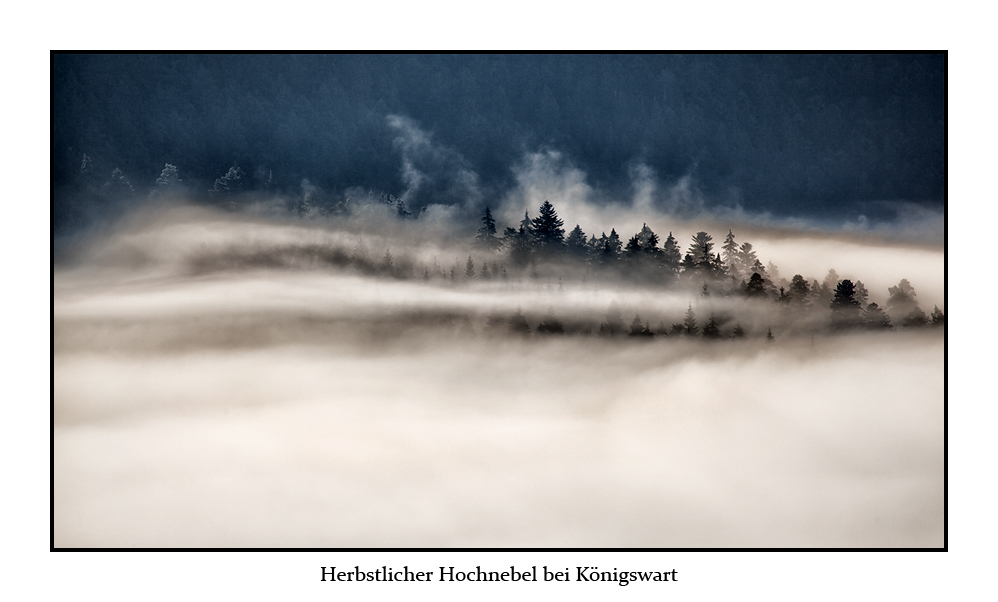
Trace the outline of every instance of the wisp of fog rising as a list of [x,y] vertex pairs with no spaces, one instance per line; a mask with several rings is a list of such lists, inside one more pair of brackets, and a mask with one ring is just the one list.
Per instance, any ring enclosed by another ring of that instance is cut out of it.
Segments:
[[273,217],[266,202],[241,210],[168,203],[135,213],[104,232],[72,242],[56,267],[54,312],[55,546],[587,547],[942,546],[943,533],[943,255],[941,249],[860,233],[676,219],[638,205],[611,213],[543,202],[510,221],[505,208],[479,216],[477,233],[451,230],[446,218],[398,218],[405,203],[388,197],[355,200],[350,211]]

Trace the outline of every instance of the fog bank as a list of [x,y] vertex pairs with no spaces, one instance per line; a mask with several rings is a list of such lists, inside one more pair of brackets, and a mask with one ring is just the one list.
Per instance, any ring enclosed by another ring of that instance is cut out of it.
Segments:
[[[468,256],[468,248],[423,233],[269,221],[192,209],[137,217],[98,239],[86,241],[54,272],[55,546],[586,547],[937,547],[943,544],[943,330],[828,333],[782,317],[774,303],[605,280],[515,276],[502,280],[460,282],[420,275],[419,266],[446,268]],[[831,266],[873,284],[910,277],[923,308],[942,298],[941,253],[882,244],[811,244],[775,238],[758,244],[778,265],[797,266],[820,279]],[[727,316],[724,339],[711,342],[686,336],[600,337],[594,330],[614,312],[652,324],[675,324],[692,308],[703,326],[708,315]],[[359,253],[377,260],[388,250],[413,268],[408,278],[365,271]],[[491,327],[490,318],[523,315],[529,335]],[[564,323],[564,336],[537,334],[548,314]],[[727,337],[736,319],[748,334],[740,340]],[[870,285],[871,301],[887,297]]]

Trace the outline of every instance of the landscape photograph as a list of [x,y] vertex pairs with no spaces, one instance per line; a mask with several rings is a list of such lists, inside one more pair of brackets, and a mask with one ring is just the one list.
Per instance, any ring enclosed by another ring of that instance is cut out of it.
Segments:
[[154,54],[53,52],[52,57],[52,546],[57,549],[944,549],[946,540],[946,54]]

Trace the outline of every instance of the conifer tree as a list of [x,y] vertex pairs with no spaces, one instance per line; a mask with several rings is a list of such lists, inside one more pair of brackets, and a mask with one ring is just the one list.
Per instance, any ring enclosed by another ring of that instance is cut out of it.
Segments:
[[549,311],[538,325],[536,329],[537,334],[564,334],[564,330],[562,322],[553,314],[553,309],[549,309]]
[[641,255],[642,249],[641,244],[639,240],[638,235],[634,235],[629,239],[624,251],[625,258],[630,261],[637,261]]
[[612,228],[607,243],[610,249],[614,256],[618,256],[621,252],[622,244],[618,234],[614,231],[616,230]]
[[861,307],[865,307],[868,301],[869,293],[865,286],[861,281],[857,280],[855,283],[855,293],[854,297]]
[[699,330],[698,326],[697,326],[695,313],[692,307],[691,302],[686,313],[683,325],[684,333],[689,336],[694,336],[698,334]]
[[740,323],[736,323],[732,336],[732,338],[743,338],[745,335],[745,330],[741,327]]
[[526,336],[530,334],[531,330],[519,307],[518,307],[515,313],[508,319],[508,328],[511,333]]
[[232,194],[238,192],[242,189],[243,179],[244,173],[242,169],[234,164],[226,173],[225,175],[215,180],[213,188],[210,192],[212,196]]
[[917,305],[902,319],[902,326],[907,327],[920,327],[929,324],[929,319],[924,312]]
[[745,291],[745,296],[752,298],[764,298],[766,295],[765,282],[761,275],[757,272],[754,272],[746,286]]
[[860,321],[860,305],[855,299],[855,291],[853,283],[849,279],[844,279],[837,284],[833,298],[830,304],[830,308],[832,312],[833,327],[838,328],[848,328],[857,325]]
[[707,232],[699,231],[693,237],[688,252],[693,260],[693,264],[697,269],[710,270],[713,259],[713,255],[712,251],[713,247],[712,238]]
[[615,264],[619,257],[621,250],[621,243],[619,237],[613,228],[609,237],[604,235],[605,239],[600,239],[603,244],[600,256],[600,263],[604,265],[610,265]]
[[712,340],[717,340],[720,336],[720,332],[714,315],[712,313],[708,322],[704,327],[702,335],[705,339]]
[[167,190],[179,186],[182,181],[179,177],[179,173],[177,167],[166,162],[165,166],[156,182],[157,188],[160,190]]
[[464,272],[464,276],[465,280],[474,280],[476,275],[476,271],[474,263],[471,256],[469,256],[466,263]]
[[943,326],[945,323],[945,316],[938,306],[935,306],[931,314],[930,313],[931,323],[934,326]]
[[624,323],[622,318],[622,314],[616,303],[611,303],[608,307],[605,317],[605,321],[600,325],[598,333],[602,336],[614,336],[624,334]]
[[557,215],[556,211],[551,203],[545,200],[540,207],[538,216],[532,220],[535,246],[543,252],[552,253],[563,250],[565,231],[563,227],[564,223]]
[[775,283],[779,281],[780,277],[778,268],[772,261],[768,261],[766,267],[766,274],[771,282]]
[[629,332],[629,336],[634,337],[650,337],[655,336],[648,327],[641,322],[640,318],[636,313],[635,317],[630,326]]
[[662,256],[662,249],[658,247],[660,241],[659,237],[647,224],[643,224],[641,231],[637,235],[641,250],[645,257],[649,258],[652,265],[660,265]]
[[889,297],[886,306],[888,311],[893,315],[900,315],[909,313],[911,310],[917,307],[917,303],[915,299],[916,295],[915,291],[907,279],[902,279],[897,287],[888,287]]
[[529,217],[527,210],[525,214],[519,225],[519,231],[521,236],[526,235],[526,241],[529,247],[533,247],[535,238],[533,221]]
[[[602,244],[600,240],[596,239],[595,235],[592,235],[587,243],[587,257],[592,262],[598,262],[602,252]],[[606,238],[604,233],[602,238]]]
[[839,281],[839,277],[837,273],[834,269],[830,269],[822,283],[824,287],[831,291],[834,291]]
[[723,246],[722,244],[723,257],[728,273],[737,278],[741,278],[741,270],[739,264],[739,256],[738,245],[735,241],[735,237],[729,228],[729,232],[725,239]]
[[485,251],[496,251],[502,246],[502,242],[497,238],[495,222],[489,207],[486,207],[485,212],[482,218],[483,225],[478,229],[475,240],[475,247]]
[[810,300],[813,307],[817,308],[828,307],[833,295],[832,290],[822,283],[819,283],[816,279],[812,281],[811,286]]
[[671,231],[663,244],[662,253],[662,264],[670,274],[678,274],[682,260],[681,252]]
[[723,262],[719,253],[711,260],[709,268],[711,273],[717,276],[723,275],[725,270]]
[[810,288],[808,282],[799,274],[793,276],[791,281],[789,294],[794,303],[801,304],[805,303],[810,293]]
[[134,187],[130,181],[124,174],[121,169],[116,167],[112,172],[108,179],[103,186],[105,193],[112,197],[118,197],[128,195],[135,192]]
[[521,268],[526,266],[530,262],[532,255],[532,226],[525,213],[525,218],[521,222],[519,229],[516,233],[512,235],[510,245],[510,259],[514,265]]
[[587,243],[585,235],[578,223],[567,238],[566,243],[567,250],[570,255],[577,258],[584,258],[588,255],[589,246]]
[[506,227],[503,234],[502,243],[502,247],[507,249],[511,249],[515,246],[518,235],[518,230],[512,227]]
[[753,268],[758,263],[758,259],[751,243],[745,242],[740,245],[738,255],[737,263],[739,266],[739,274],[742,278],[748,275],[753,271],[758,271]]
[[881,329],[891,329],[892,325],[889,316],[879,307],[877,303],[871,302],[865,309],[862,314],[862,320],[865,327],[872,330]]

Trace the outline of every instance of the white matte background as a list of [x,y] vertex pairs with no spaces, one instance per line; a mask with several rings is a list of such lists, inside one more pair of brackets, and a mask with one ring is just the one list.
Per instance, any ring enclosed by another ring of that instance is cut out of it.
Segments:
[[[991,175],[994,169],[994,97],[992,19],[978,3],[952,2],[944,6],[850,1],[807,8],[791,2],[667,4],[631,2],[586,6],[578,3],[510,2],[499,4],[370,2],[347,5],[300,3],[213,6],[182,1],[139,6],[123,2],[20,4],[5,10],[3,68],[4,133],[0,159],[6,178],[2,246],[4,274],[3,420],[0,440],[6,484],[3,489],[4,597],[9,599],[194,600],[382,600],[551,599],[716,600],[749,599],[784,600],[983,599],[994,590],[990,575],[994,530],[994,390],[983,380],[990,377],[994,351],[982,327],[994,289],[990,272],[970,286],[979,269],[993,269],[991,237],[995,217]],[[949,319],[949,548],[949,553],[465,553],[49,553],[50,239],[49,235],[49,49],[222,48],[261,48],[686,48],[949,49],[949,271],[952,295],[946,308]],[[319,566],[338,565],[436,567],[447,565],[501,569],[508,564],[678,569],[679,583],[619,586],[607,583],[509,584],[335,584],[319,582]]]

